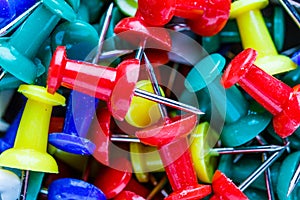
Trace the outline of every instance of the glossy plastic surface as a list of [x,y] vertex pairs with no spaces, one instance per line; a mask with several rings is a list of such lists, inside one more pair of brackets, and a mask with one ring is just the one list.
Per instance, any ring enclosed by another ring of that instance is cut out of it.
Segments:
[[246,200],[248,199],[244,193],[239,190],[237,186],[219,170],[216,170],[216,171],[213,177],[212,184],[214,195],[215,197],[211,198],[214,199],[233,199]]
[[262,69],[271,75],[280,73],[288,71],[296,68],[296,65],[292,62],[290,58],[282,55],[278,55],[278,53],[262,16],[260,9],[261,9],[268,5],[268,0],[240,0],[232,3],[230,15],[231,18],[236,18],[244,49],[251,48],[255,49],[259,53],[255,64]]
[[[108,199],[112,198],[119,194],[126,186],[130,180],[132,176],[132,168],[131,164],[127,159],[123,158],[120,158],[113,161],[111,167],[106,167],[102,170],[99,173],[95,179],[94,184],[96,186],[102,190],[105,195]],[[120,169],[116,169],[112,167],[115,166],[119,168]]]
[[51,183],[48,189],[48,194],[47,196],[49,200],[66,199],[77,199],[96,200],[105,200],[107,199],[103,192],[100,189],[93,185],[87,182],[81,180],[70,178],[63,178],[54,181]]
[[209,141],[209,138],[214,137],[219,137],[217,133],[210,127],[208,122],[202,122],[195,128],[191,135],[190,140],[191,146],[190,144],[190,149],[195,170],[197,174],[199,180],[205,183],[211,183],[214,172],[217,166],[217,157],[214,156],[209,153],[210,152],[210,148],[207,142],[205,141]]
[[254,65],[253,62],[256,56],[256,51],[252,49],[247,49],[236,56],[228,66],[223,75],[221,82],[226,89],[233,84],[237,83],[250,95],[271,113],[274,115],[273,123],[275,131],[280,137],[284,138],[292,134],[297,129],[300,124],[300,116],[298,110],[300,109],[298,101],[299,87],[290,88],[290,87],[262,70]]
[[0,165],[8,167],[41,172],[57,173],[58,171],[56,162],[53,157],[46,152],[47,147],[48,131],[51,113],[52,111],[52,106],[65,104],[65,98],[57,93],[53,95],[47,93],[46,89],[40,86],[26,85],[21,85],[18,91],[20,92],[28,98],[22,117],[18,130],[15,142],[14,147],[3,152],[0,156]]
[[140,64],[137,59],[132,59],[126,60],[120,63],[117,68],[112,68],[84,62],[73,60],[69,60],[66,56],[66,51],[65,47],[61,46],[56,49],[50,65],[47,83],[48,87],[48,92],[53,93],[62,85],[63,86],[89,95],[98,98],[107,102],[109,110],[111,111],[113,117],[119,120],[123,120],[128,110],[132,98],[134,94],[135,87],[138,77]]

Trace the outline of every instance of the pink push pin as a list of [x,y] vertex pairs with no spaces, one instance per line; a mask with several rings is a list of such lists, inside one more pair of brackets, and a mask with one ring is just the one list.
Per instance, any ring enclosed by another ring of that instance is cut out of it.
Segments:
[[254,63],[258,53],[253,49],[249,48],[237,55],[230,63],[222,76],[221,83],[226,89],[237,83],[250,95],[272,114],[274,115],[273,122],[274,130],[280,137],[285,138],[291,135],[300,125],[300,85],[291,88],[287,85],[259,68]]

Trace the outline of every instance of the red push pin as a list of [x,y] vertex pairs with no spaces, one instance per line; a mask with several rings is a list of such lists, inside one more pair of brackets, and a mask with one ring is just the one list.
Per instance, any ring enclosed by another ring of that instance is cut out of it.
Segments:
[[123,120],[128,110],[133,95],[138,96],[182,110],[198,114],[203,114],[200,110],[194,107],[141,90],[135,88],[139,73],[140,65],[140,61],[137,59],[128,59],[119,64],[117,68],[112,68],[75,60],[71,60],[66,57],[66,48],[62,46],[59,46],[54,53],[50,64],[47,83],[48,86],[47,91],[52,94],[62,85],[63,86],[98,98],[107,102],[109,110],[112,114],[112,116],[118,120]]
[[254,49],[249,48],[239,54],[231,61],[224,73],[221,80],[222,85],[226,88],[228,88],[237,83],[250,95],[271,113],[274,115],[273,122],[274,130],[280,137],[284,138],[289,136],[300,126],[300,85],[295,86],[294,88],[290,88],[289,86],[270,75],[265,72],[253,64],[256,59],[257,53]]
[[200,35],[205,36],[210,36],[214,35],[220,31],[225,25],[229,17],[230,8],[231,0],[212,0],[208,1],[198,0],[168,0],[164,1],[158,0],[139,0],[137,14],[147,23],[153,26],[162,26],[166,24],[171,20],[173,16],[177,16],[185,19],[192,31]]
[[[189,149],[189,145],[186,136],[195,128],[197,121],[197,117],[194,115],[185,116],[181,119],[170,119],[167,114],[165,107],[160,104],[160,110],[164,123],[163,125],[144,129],[135,133],[142,143],[149,145],[158,147],[160,156],[165,167],[164,167],[170,183],[174,191],[172,194],[165,198],[165,200],[192,199],[200,199],[205,197],[211,193],[211,189],[210,185],[206,185],[198,184],[196,173],[193,166]],[[144,54],[146,66],[148,67],[150,79],[153,85],[154,92],[159,95],[161,95],[157,81],[151,65],[145,54]]]

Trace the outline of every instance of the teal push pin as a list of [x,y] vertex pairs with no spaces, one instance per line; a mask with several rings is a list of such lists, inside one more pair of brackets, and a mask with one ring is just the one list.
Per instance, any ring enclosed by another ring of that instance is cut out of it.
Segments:
[[[251,140],[266,128],[271,119],[271,115],[264,111],[250,105],[241,92],[237,87],[226,90],[220,85],[221,72],[225,64],[225,60],[220,54],[212,54],[199,62],[191,69],[186,78],[185,83],[186,88],[191,92],[200,92],[204,95],[198,97],[199,101],[204,101],[205,97],[216,110],[225,121],[225,124],[222,130],[221,137],[222,144],[225,146],[239,146]],[[208,113],[212,113],[211,109]]]
[[0,76],[2,79],[0,82],[4,79],[7,72],[12,75],[17,79],[26,83],[33,84],[36,78],[36,77],[44,72],[44,67],[38,66],[33,60],[43,42],[50,34],[58,23],[61,18],[71,21],[75,20],[76,15],[72,9],[65,1],[61,0],[43,0],[41,4],[37,7],[22,25],[12,35],[9,40],[1,40],[0,45],[0,65],[2,69]]

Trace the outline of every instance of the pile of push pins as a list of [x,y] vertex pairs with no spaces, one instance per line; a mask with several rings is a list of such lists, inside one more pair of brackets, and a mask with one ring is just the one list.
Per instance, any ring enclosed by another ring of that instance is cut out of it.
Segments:
[[300,199],[300,69],[300,2],[296,0],[134,0],[0,0],[0,185],[0,200],[72,199],[103,200],[107,199],[124,200],[160,199],[171,200],[209,199],[214,200],[244,200],[249,199],[292,200]]

